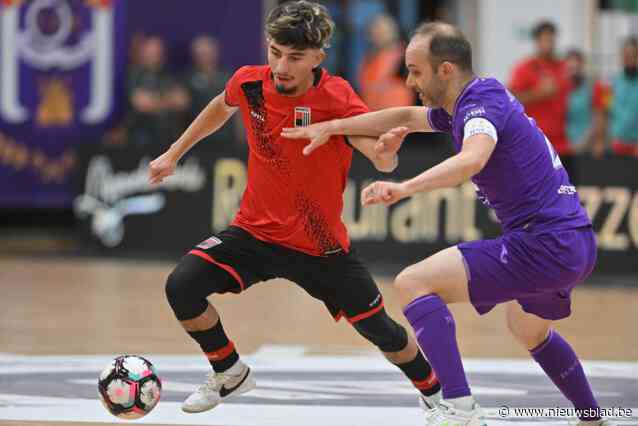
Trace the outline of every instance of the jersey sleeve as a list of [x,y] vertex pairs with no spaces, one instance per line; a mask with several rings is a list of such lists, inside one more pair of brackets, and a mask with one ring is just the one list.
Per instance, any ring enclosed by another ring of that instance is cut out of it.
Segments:
[[427,119],[431,129],[435,131],[449,133],[452,131],[452,120],[450,115],[442,108],[427,108]]
[[472,118],[465,123],[463,131],[463,141],[464,141],[473,136],[479,134],[484,134],[490,136],[496,143],[498,140],[498,133],[496,129],[492,123],[486,119],[481,117]]
[[368,107],[358,95],[350,85],[350,84],[344,81],[344,108],[340,118],[345,118],[354,116],[369,112],[371,111]]
[[464,100],[457,108],[458,119],[456,119],[457,124],[460,128],[458,129],[463,141],[472,136],[480,133],[490,135],[496,142],[498,139],[498,134],[502,131],[505,124],[506,107],[505,102],[505,98],[499,97],[489,91],[480,96],[475,96]]
[[235,107],[239,106],[240,100],[240,90],[245,76],[249,69],[249,67],[245,66],[238,69],[227,82],[225,88],[225,101],[227,105]]

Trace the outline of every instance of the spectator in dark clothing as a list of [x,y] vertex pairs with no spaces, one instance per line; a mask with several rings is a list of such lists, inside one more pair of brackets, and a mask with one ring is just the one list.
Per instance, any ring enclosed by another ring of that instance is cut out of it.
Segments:
[[[208,36],[199,36],[192,41],[191,46],[192,65],[186,77],[186,83],[191,100],[189,119],[194,120],[197,116],[215,96],[225,90],[225,85],[230,75],[220,67],[218,62],[220,50],[217,40]],[[229,144],[219,144],[215,143],[231,140],[236,141],[243,141],[243,137],[237,137],[237,120],[231,119],[219,130],[207,138],[206,143],[200,144],[201,149],[214,149],[218,150],[222,147],[228,147]]]
[[182,126],[183,114],[186,110],[190,102],[189,95],[164,68],[165,49],[162,40],[156,37],[150,37],[145,39],[140,50],[140,63],[130,71],[128,81],[128,98],[130,109],[128,117],[129,135],[129,140],[133,145],[143,146],[153,144],[164,144],[174,140],[177,136]]

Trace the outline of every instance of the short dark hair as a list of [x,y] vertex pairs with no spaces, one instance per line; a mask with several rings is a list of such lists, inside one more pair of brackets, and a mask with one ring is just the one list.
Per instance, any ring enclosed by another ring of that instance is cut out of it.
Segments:
[[430,63],[435,71],[442,62],[449,62],[455,64],[463,71],[472,72],[472,51],[471,44],[460,30],[456,26],[441,22],[429,22],[419,25],[412,36],[417,36],[428,37],[430,41],[429,48]]
[[266,20],[265,30],[267,39],[271,40],[279,44],[299,50],[312,49],[320,49],[329,47],[331,38],[334,31],[335,25],[325,6],[312,1],[300,0],[285,2],[272,10]]
[[556,25],[552,22],[548,20],[543,20],[536,24],[532,29],[532,36],[536,41],[543,33],[548,32],[555,35],[557,33],[557,29]]

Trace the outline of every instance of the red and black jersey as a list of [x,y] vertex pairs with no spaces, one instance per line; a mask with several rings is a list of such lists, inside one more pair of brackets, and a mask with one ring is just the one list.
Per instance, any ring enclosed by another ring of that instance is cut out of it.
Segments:
[[307,125],[337,118],[343,118],[367,112],[368,109],[345,79],[333,76],[323,69],[317,71],[314,84],[305,94],[296,97],[284,96],[275,91],[270,66],[246,66],[239,69],[228,82],[226,88],[226,104],[240,108],[247,132],[249,146],[248,181],[238,212],[232,224],[246,230],[258,239],[317,256],[349,250],[350,244],[346,228],[341,219],[344,192],[352,157],[352,149],[343,136],[337,136],[307,157],[301,152],[307,141],[286,139],[281,136],[281,128]]

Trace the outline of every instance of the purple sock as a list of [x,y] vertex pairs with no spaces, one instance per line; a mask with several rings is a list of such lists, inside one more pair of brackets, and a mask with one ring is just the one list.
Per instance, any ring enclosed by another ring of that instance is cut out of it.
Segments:
[[[569,344],[556,332],[552,330],[546,340],[538,346],[530,351],[532,356],[567,399],[571,401],[576,409],[583,410],[589,409],[598,411],[600,406],[593,395],[590,385],[586,377],[581,364],[577,356]],[[599,420],[600,416],[583,416],[580,420]]]
[[443,398],[448,399],[462,397],[471,395],[462,363],[456,339],[455,323],[451,313],[444,302],[436,295],[427,295],[413,300],[403,312],[415,331],[419,345],[428,359],[440,381],[442,388]]

